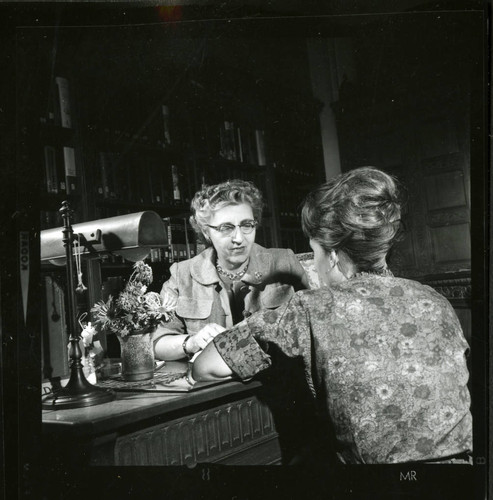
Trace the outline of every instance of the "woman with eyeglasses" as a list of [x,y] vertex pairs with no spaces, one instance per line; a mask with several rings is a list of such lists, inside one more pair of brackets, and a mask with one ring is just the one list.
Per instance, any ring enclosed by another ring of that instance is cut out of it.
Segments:
[[[305,383],[310,387],[321,418],[320,431],[332,444],[341,463],[371,463],[376,464],[409,462],[470,464],[472,448],[472,421],[466,359],[469,349],[458,319],[450,303],[435,290],[418,282],[393,276],[387,265],[388,253],[399,237],[401,224],[401,206],[398,185],[390,175],[371,167],[361,167],[334,178],[308,194],[302,210],[302,227],[314,252],[314,263],[323,286],[315,290],[301,291],[275,311],[261,311],[216,337],[196,359],[192,369],[192,381],[218,379],[235,375],[243,381],[275,365],[277,352],[303,363]],[[315,450],[323,442],[319,435]],[[314,457],[312,448],[307,458]]]
[[191,357],[206,346],[216,335],[261,309],[275,309],[294,295],[295,291],[309,287],[305,272],[292,251],[287,249],[267,249],[255,243],[256,228],[261,220],[263,203],[261,192],[250,182],[239,180],[232,180],[215,185],[205,186],[192,199],[190,222],[200,237],[204,239],[208,247],[196,257],[172,265],[170,269],[171,277],[163,286],[161,294],[166,301],[172,296],[176,301],[176,319],[159,327],[154,335],[155,357],[162,360],[174,360]]

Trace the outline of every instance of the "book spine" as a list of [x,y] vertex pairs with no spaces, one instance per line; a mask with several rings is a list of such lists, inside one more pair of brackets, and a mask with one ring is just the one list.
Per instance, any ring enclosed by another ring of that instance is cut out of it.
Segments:
[[117,199],[115,177],[115,171],[118,158],[114,153],[110,153],[106,155],[105,172],[104,182],[105,190],[105,197],[111,199]]
[[58,179],[56,161],[56,149],[50,146],[44,146],[45,168],[45,187],[47,193],[58,193]]
[[44,211],[40,211],[40,230],[56,227],[61,225],[59,218],[59,211],[46,211],[42,210]]
[[237,129],[237,139],[238,149],[237,147],[238,155],[238,160],[243,163],[244,161],[243,149],[241,131],[239,127]]
[[220,148],[219,152],[219,156],[226,159],[227,157],[227,145],[226,130],[224,125],[222,124],[220,127],[219,132]]
[[151,177],[149,164],[146,161],[139,165],[135,161],[134,168],[137,174],[137,179],[139,187],[139,202],[143,204],[147,204],[151,203],[152,198],[152,194],[148,180]]
[[124,201],[129,201],[129,186],[131,186],[129,181],[128,172],[129,168],[128,163],[124,161],[120,154],[116,152],[112,154],[112,167],[114,185],[115,197],[120,200]]
[[98,196],[102,198],[109,198],[109,188],[107,184],[107,180],[108,160],[106,152],[100,152],[100,160],[99,181],[97,191]]
[[152,248],[150,251],[149,259],[151,263],[156,263],[160,261],[160,257],[159,248]]
[[159,165],[155,162],[150,164],[149,169],[149,173],[148,180],[151,199],[151,203],[160,205],[164,203],[163,194],[162,171]]
[[163,133],[164,137],[163,138],[165,146],[170,146],[171,144],[170,123],[170,116],[169,107],[166,105],[162,105],[163,125]]
[[236,160],[237,156],[235,134],[235,129],[234,122],[225,120],[220,128],[220,151],[219,153],[222,158],[229,160]]
[[72,128],[72,118],[70,101],[70,97],[69,84],[67,78],[57,77],[55,79],[58,89],[59,104],[60,114],[60,123],[62,127],[67,128]]
[[64,147],[63,149],[65,170],[66,189],[68,194],[72,194],[78,192],[77,179],[77,173],[74,148],[70,147]]
[[173,255],[173,236],[171,226],[171,220],[169,217],[162,220],[165,222],[167,232],[169,249],[165,251],[165,256],[167,251],[168,254],[168,260],[169,264],[174,262]]
[[179,178],[179,170],[177,165],[172,165],[171,168],[172,179],[173,193],[173,199],[176,203],[176,201],[181,201],[181,194]]
[[257,151],[257,162],[259,166],[266,166],[267,164],[266,160],[265,141],[265,134],[264,130],[259,130],[255,130],[255,135]]
[[50,86],[48,98],[46,105],[46,109],[40,118],[40,124],[55,125],[56,123],[56,110],[54,94],[54,84]]

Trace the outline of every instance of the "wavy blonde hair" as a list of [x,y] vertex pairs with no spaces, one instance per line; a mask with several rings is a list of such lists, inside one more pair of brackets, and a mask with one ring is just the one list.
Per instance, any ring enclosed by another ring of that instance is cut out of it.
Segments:
[[214,185],[204,185],[201,190],[197,192],[191,202],[191,210],[190,223],[200,237],[204,239],[206,243],[210,244],[206,229],[206,225],[210,220],[213,213],[222,208],[229,205],[247,204],[251,206],[254,218],[260,223],[262,217],[263,203],[264,205],[262,194],[258,188],[252,183],[248,181],[238,179],[230,180]]

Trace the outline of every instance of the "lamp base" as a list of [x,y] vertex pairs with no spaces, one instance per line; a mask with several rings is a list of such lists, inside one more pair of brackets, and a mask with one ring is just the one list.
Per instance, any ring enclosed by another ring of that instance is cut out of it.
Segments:
[[86,407],[101,404],[115,400],[115,392],[95,386],[89,383],[85,378],[81,368],[76,367],[72,371],[70,379],[66,386],[59,390],[42,398],[42,409],[66,409]]

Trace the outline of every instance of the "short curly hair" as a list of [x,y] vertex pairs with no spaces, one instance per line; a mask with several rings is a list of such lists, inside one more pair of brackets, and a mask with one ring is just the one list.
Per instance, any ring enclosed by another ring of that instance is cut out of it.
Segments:
[[399,239],[402,232],[401,215],[401,193],[396,180],[384,172],[373,167],[361,167],[335,177],[309,193],[304,202],[302,210],[302,229],[306,236],[320,244],[325,251],[341,251],[350,258],[358,272],[382,272],[386,267],[386,257],[394,243]]
[[233,179],[214,185],[204,185],[201,190],[197,192],[191,202],[191,211],[190,222],[197,234],[205,239],[206,243],[210,243],[206,230],[206,225],[210,220],[212,213],[228,205],[236,205],[245,203],[251,206],[254,218],[260,223],[264,204],[262,194],[260,191],[252,182],[239,179]]

